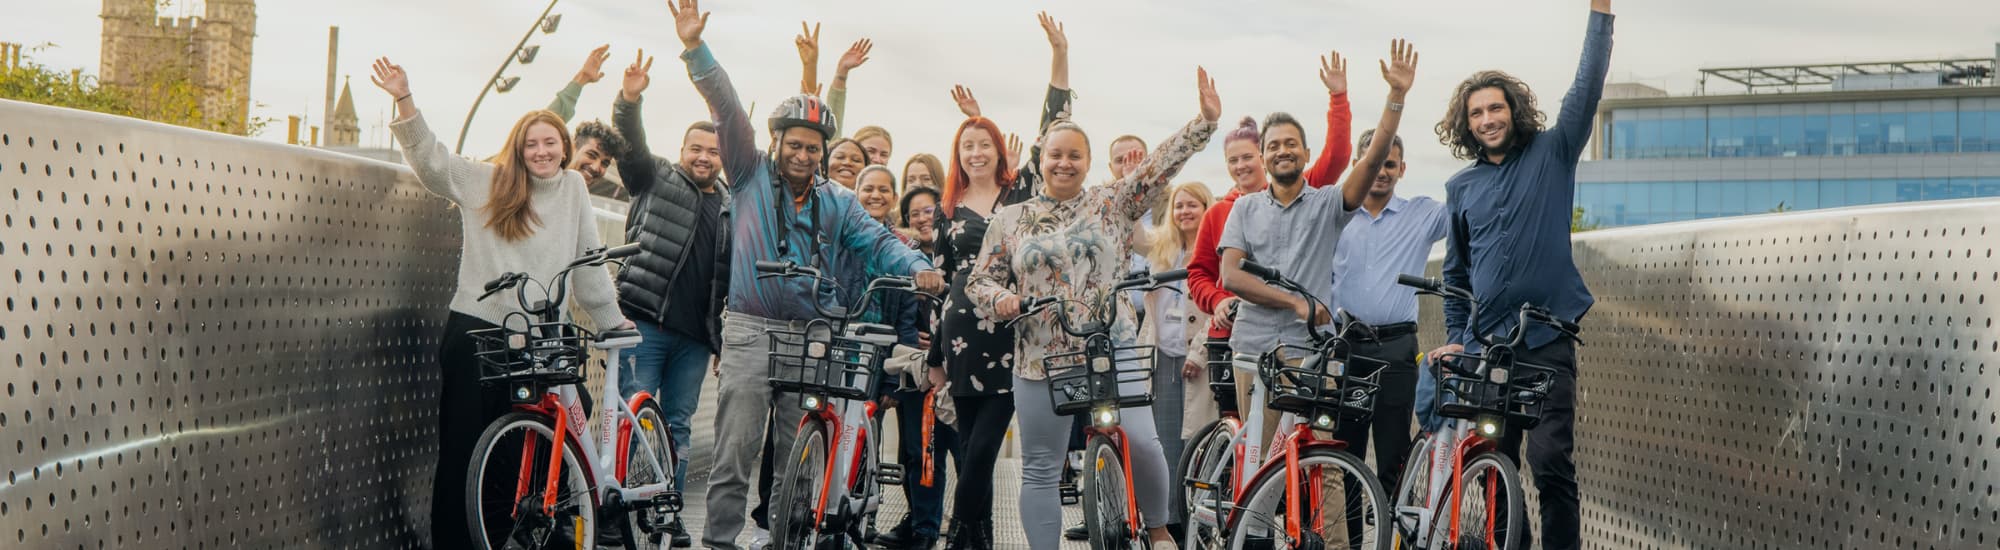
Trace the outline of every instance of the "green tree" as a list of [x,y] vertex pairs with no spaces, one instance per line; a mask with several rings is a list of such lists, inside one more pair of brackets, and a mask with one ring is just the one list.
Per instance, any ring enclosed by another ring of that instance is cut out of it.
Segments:
[[1572,212],[1571,229],[1572,233],[1576,233],[1601,229],[1601,225],[1589,219],[1584,208],[1580,207],[1574,207]]
[[[268,119],[251,119],[240,127],[223,118],[210,116],[202,110],[203,91],[193,83],[186,67],[174,66],[154,67],[140,77],[138,85],[130,87],[102,86],[95,76],[83,74],[80,69],[64,72],[36,63],[23,53],[21,65],[14,67],[0,67],[0,98],[137,118],[192,128],[242,135],[256,135],[268,124]],[[43,44],[30,50],[40,50],[53,45]]]

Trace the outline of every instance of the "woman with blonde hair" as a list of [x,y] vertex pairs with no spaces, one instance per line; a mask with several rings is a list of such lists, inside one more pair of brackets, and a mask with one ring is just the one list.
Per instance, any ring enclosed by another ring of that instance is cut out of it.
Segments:
[[[1190,434],[1184,433],[1189,426],[1197,429],[1219,415],[1213,399],[1208,398],[1203,356],[1190,360],[1190,340],[1203,334],[1200,329],[1189,329],[1200,313],[1187,298],[1185,281],[1178,281],[1172,286],[1134,295],[1130,298],[1136,310],[1144,313],[1140,326],[1139,344],[1155,346],[1156,371],[1152,384],[1155,396],[1154,419],[1164,456],[1175,466]],[[1161,210],[1164,222],[1149,232],[1150,243],[1134,255],[1132,269],[1157,273],[1181,268],[1186,265],[1205,214],[1215,199],[1206,185],[1198,182],[1184,182],[1172,188]],[[1173,491],[1174,510],[1184,510],[1180,491]],[[1185,472],[1172,472],[1170,479],[1183,479]]]
[[[505,388],[481,387],[475,345],[467,332],[498,327],[508,315],[522,312],[520,305],[509,299],[479,300],[484,283],[508,272],[521,272],[543,282],[551,279],[572,259],[601,246],[585,179],[576,171],[565,170],[573,145],[562,118],[547,110],[532,111],[515,123],[499,153],[491,162],[479,162],[457,156],[436,138],[415,106],[404,69],[383,57],[375,62],[372,82],[394,98],[398,118],[390,125],[419,184],[461,209],[462,246],[456,286],[438,353],[442,376],[438,407],[440,441],[432,500],[433,548],[465,548],[474,545],[467,530],[463,481],[475,445],[486,424],[510,411]],[[576,272],[573,296],[598,327],[634,328],[617,306],[616,288],[606,269],[587,269]]]
[[920,153],[910,158],[906,163],[901,180],[904,193],[913,189],[922,188],[939,189],[939,182],[943,179],[945,171],[941,162],[936,156],[926,153]]

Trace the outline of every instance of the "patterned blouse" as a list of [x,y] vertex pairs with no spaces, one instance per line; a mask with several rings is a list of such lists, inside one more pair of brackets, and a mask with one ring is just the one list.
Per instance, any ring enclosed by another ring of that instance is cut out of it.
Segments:
[[[1155,149],[1137,168],[1111,184],[1090,187],[1069,200],[1059,201],[1043,193],[1030,200],[998,210],[991,221],[966,290],[982,315],[988,315],[1001,300],[1017,294],[1029,297],[1057,296],[1103,308],[1112,299],[1111,287],[1124,276],[1132,250],[1129,242],[1141,216],[1165,193],[1171,179],[1194,154],[1204,148],[1218,125],[1196,118]],[[1052,315],[1036,315],[1016,322],[1015,374],[1025,379],[1044,380],[1042,357],[1076,350],[1082,343],[1063,332]],[[1118,342],[1132,343],[1137,339],[1131,308],[1121,307],[1112,334]],[[1090,311],[1073,304],[1068,312],[1077,325],[1088,321]]]

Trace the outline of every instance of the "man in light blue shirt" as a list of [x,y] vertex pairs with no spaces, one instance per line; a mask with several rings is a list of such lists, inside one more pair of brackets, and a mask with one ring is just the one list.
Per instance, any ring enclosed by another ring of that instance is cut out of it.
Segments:
[[[1343,421],[1334,434],[1358,456],[1367,456],[1371,426],[1373,430],[1377,475],[1392,495],[1396,489],[1409,451],[1416,376],[1418,302],[1413,289],[1397,284],[1398,275],[1423,275],[1431,247],[1448,235],[1444,204],[1423,195],[1409,200],[1395,195],[1395,186],[1405,174],[1404,151],[1401,136],[1392,136],[1390,155],[1383,160],[1357,214],[1341,233],[1334,255],[1333,298],[1336,305],[1372,327],[1379,340],[1356,344],[1354,354],[1385,362],[1373,417],[1365,421]],[[1367,150],[1375,135],[1372,130],[1361,134],[1356,150]]]

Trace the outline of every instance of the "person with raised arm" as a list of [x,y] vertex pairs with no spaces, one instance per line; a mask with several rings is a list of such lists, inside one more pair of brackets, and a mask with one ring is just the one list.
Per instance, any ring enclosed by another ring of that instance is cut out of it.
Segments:
[[775,424],[774,449],[791,449],[794,434],[786,428],[798,425],[803,413],[796,395],[776,399],[767,383],[770,329],[803,330],[807,321],[817,318],[816,307],[838,307],[833,291],[815,282],[799,278],[756,278],[756,261],[778,261],[818,267],[827,273],[839,273],[850,263],[862,263],[870,273],[912,275],[920,289],[934,293],[943,287],[943,277],[926,258],[897,239],[889,228],[871,218],[851,193],[828,181],[819,171],[837,123],[823,102],[811,95],[799,95],[781,101],[768,121],[769,152],[757,148],[757,134],[729,78],[702,37],[709,15],[700,9],[699,0],[678,0],[669,4],[691,80],[707,103],[716,126],[724,172],[730,176],[732,249],[729,296],[722,322],[714,463],[706,496],[707,519],[701,542],[709,548],[734,549],[745,522],[746,500],[766,427]]
[[[373,64],[372,82],[392,97],[397,115],[390,127],[420,185],[458,207],[462,239],[456,285],[438,352],[441,377],[438,411],[439,446],[431,502],[432,548],[470,548],[475,544],[466,526],[465,472],[477,440],[487,424],[512,410],[506,388],[480,385],[481,372],[471,331],[498,328],[509,314],[525,314],[513,299],[479,300],[484,284],[506,273],[525,273],[539,281],[549,281],[573,259],[602,247],[583,175],[564,168],[571,153],[571,138],[560,117],[546,110],[530,111],[514,124],[494,161],[489,163],[460,158],[436,138],[415,104],[406,70],[383,57]],[[598,328],[632,329],[633,325],[619,311],[616,288],[607,269],[588,269],[576,272],[574,298]]]
[[[628,191],[605,175],[615,159],[623,155],[626,147],[625,139],[612,127],[596,120],[579,123],[574,130],[574,150],[568,168],[579,172],[587,179],[590,194],[617,200],[630,200]],[[593,49],[575,75],[553,98],[547,108],[566,123],[574,118],[576,105],[580,98],[583,87],[597,82],[603,78],[602,66],[610,57],[608,44]]]
[[[1445,301],[1447,344],[1429,355],[1478,351],[1477,335],[1507,334],[1517,322],[1516,314],[1523,303],[1547,307],[1558,319],[1579,323],[1595,301],[1571,258],[1569,219],[1576,189],[1576,168],[1589,139],[1611,57],[1613,25],[1610,0],[1591,0],[1581,60],[1554,125],[1546,129],[1534,95],[1525,83],[1504,72],[1488,70],[1473,74],[1457,87],[1435,129],[1441,143],[1470,164],[1447,181],[1449,234],[1444,265],[1445,283],[1470,290],[1480,305],[1478,318],[1470,318],[1470,303],[1452,298]],[[1528,445],[1526,465],[1532,470],[1539,497],[1541,529],[1545,549],[1580,548],[1580,510],[1573,458],[1577,356],[1574,343],[1546,325],[1526,327],[1526,348],[1517,360],[1558,368],[1538,423],[1525,434]],[[1518,461],[1524,434],[1510,428],[1500,446]],[[1532,530],[1523,536],[1523,547],[1530,546]]]
[[[1130,240],[1149,204],[1154,204],[1184,163],[1207,144],[1220,117],[1220,100],[1206,71],[1198,68],[1199,113],[1122,178],[1109,184],[1085,188],[1091,153],[1086,133],[1066,120],[1050,126],[1039,139],[1046,185],[1034,198],[996,211],[969,279],[967,294],[987,322],[1006,322],[1021,316],[1023,296],[1054,297],[1104,308],[1117,298],[1110,289],[1124,277],[1132,251]],[[1053,550],[1059,547],[1062,532],[1058,485],[1072,421],[1055,413],[1042,360],[1046,356],[1074,351],[1082,342],[1069,336],[1049,317],[1021,318],[1016,326],[1012,396],[1019,419],[1024,460],[1019,504],[1023,527],[1032,549]],[[1148,405],[1121,410],[1137,497],[1154,549],[1176,548],[1166,526],[1175,520],[1168,493],[1175,490]],[[1112,334],[1124,346],[1139,340],[1131,309],[1120,309]]]
[[[936,248],[939,265],[950,275],[951,289],[939,315],[938,330],[927,358],[934,380],[949,379],[950,394],[957,407],[961,466],[946,543],[948,548],[991,548],[994,470],[1014,413],[1012,374],[1015,367],[1014,332],[986,319],[986,310],[977,307],[965,290],[986,234],[989,219],[1000,208],[1034,198],[1042,180],[1038,146],[1018,171],[1009,166],[1020,159],[1018,147],[1002,148],[1006,141],[997,124],[981,115],[980,106],[970,90],[958,85],[950,94],[966,117],[955,133],[948,177],[943,182],[936,220]],[[1052,61],[1040,126],[1044,130],[1069,109],[1068,44],[1062,25],[1044,12],[1037,17],[1051,47]]]

